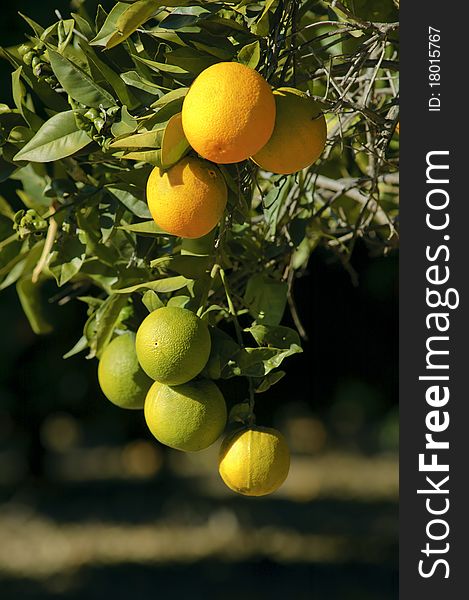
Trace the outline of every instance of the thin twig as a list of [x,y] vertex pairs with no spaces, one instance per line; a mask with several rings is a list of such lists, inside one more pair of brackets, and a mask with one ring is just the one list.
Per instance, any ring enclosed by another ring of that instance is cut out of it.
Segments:
[[54,218],[55,211],[55,207],[53,204],[50,209],[49,225],[44,245],[42,251],[41,255],[33,271],[32,276],[32,282],[35,283],[37,282],[46,264],[48,258],[52,249],[56,236],[58,228],[57,222]]

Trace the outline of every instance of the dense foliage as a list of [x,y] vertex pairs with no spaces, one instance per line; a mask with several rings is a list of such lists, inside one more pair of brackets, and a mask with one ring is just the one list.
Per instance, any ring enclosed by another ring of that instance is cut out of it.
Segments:
[[[337,254],[354,278],[349,259],[358,238],[363,238],[373,253],[385,253],[396,246],[398,163],[398,44],[395,6],[389,1],[379,3],[387,9],[374,14],[387,22],[371,22],[352,0],[343,3],[314,1],[214,2],[139,0],[135,2],[117,2],[108,15],[100,6],[92,19],[80,2],[76,12],[46,28],[24,17],[30,29],[22,44],[1,51],[11,65],[14,106],[0,105],[0,178],[21,181],[17,203],[0,198],[0,289],[15,284],[26,315],[37,334],[51,330],[46,313],[51,280],[61,289],[53,298],[58,304],[77,298],[89,306],[82,337],[66,356],[87,350],[87,357],[99,357],[117,330],[136,329],[148,311],[165,304],[190,308],[212,324],[212,354],[205,373],[212,378],[248,377],[251,409],[255,392],[265,391],[284,375],[279,368],[285,358],[302,350],[299,334],[280,325],[287,303],[301,335],[301,316],[297,314],[293,294],[294,279],[306,266],[312,252],[321,243]],[[201,71],[215,62],[233,60],[255,67],[274,87],[290,85],[308,92],[321,103],[328,122],[328,144],[320,162],[295,175],[280,176],[262,172],[250,161],[220,167],[229,189],[228,207],[219,229],[199,240],[182,240],[157,229],[145,203],[145,183],[153,166],[170,167],[189,150],[174,120],[190,84]],[[236,409],[241,420],[245,414],[243,406]]]

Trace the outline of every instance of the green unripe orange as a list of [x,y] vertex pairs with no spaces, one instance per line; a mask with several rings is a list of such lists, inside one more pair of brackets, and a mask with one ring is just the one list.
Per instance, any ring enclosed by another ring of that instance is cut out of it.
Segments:
[[192,379],[200,373],[207,363],[211,347],[211,339],[207,324],[188,309],[177,307],[162,307],[149,314],[144,320],[138,330],[136,340],[136,350],[139,362],[143,369],[152,379],[168,385],[180,385]]
[[139,365],[135,349],[135,334],[130,332],[113,339],[105,349],[101,357],[98,368],[98,378],[100,386],[105,396],[113,403],[121,408],[134,409],[143,409],[146,394],[152,383],[151,379],[146,375]]
[[156,382],[151,387],[146,398],[144,411],[146,422],[152,434],[162,443],[172,448],[184,451],[198,451],[206,448],[216,441],[225,427],[227,416],[225,401],[218,387],[211,381],[203,379],[172,387]]

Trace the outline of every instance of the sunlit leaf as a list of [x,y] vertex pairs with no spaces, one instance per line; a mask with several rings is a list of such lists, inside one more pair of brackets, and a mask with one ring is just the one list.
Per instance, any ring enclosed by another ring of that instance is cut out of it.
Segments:
[[239,62],[251,68],[255,69],[259,63],[261,55],[259,40],[243,47],[238,53],[237,57]]
[[82,103],[90,107],[97,107],[101,106],[108,108],[116,104],[115,99],[103,88],[95,83],[91,77],[66,57],[54,51],[49,49],[48,53],[52,68],[57,78],[61,85],[69,95],[77,101]]
[[27,160],[34,162],[49,162],[58,160],[71,155],[85,147],[91,140],[85,132],[78,129],[75,119],[73,111],[67,111],[55,115],[45,122],[33,138],[15,155],[14,160],[18,161]]
[[142,199],[140,192],[136,186],[122,183],[123,184],[110,184],[106,187],[107,191],[117,198],[125,207],[138,217],[145,219],[151,217],[151,215],[147,205]]
[[178,113],[169,119],[164,131],[161,146],[161,161],[163,169],[167,169],[178,162],[189,150],[190,146],[185,136],[182,125],[182,117],[181,113]]
[[132,293],[144,289],[149,289],[161,293],[166,293],[176,291],[187,286],[189,280],[182,276],[176,276],[142,283],[118,290],[113,290],[117,293]]
[[162,235],[166,236],[171,235],[167,233],[158,226],[153,219],[139,223],[122,225],[121,224],[120,228],[137,234],[138,235],[152,235],[150,236],[158,235]]

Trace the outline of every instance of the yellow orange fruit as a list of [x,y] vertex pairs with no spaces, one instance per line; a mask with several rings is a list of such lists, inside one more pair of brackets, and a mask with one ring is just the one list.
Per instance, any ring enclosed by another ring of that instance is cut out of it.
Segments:
[[200,373],[207,363],[211,347],[211,339],[207,324],[192,312],[184,308],[176,307],[162,307],[149,314],[142,322],[137,332],[136,339],[136,353],[141,366],[148,376],[157,381],[170,385],[177,385],[185,383]]
[[227,201],[227,187],[222,175],[216,166],[200,159],[186,156],[168,170],[164,171],[157,167],[152,170],[147,182],[147,201],[152,217],[159,226],[169,233],[184,238],[198,238],[207,234],[215,227],[222,217]]
[[162,443],[170,447],[184,451],[197,451],[207,448],[220,436],[226,424],[227,414],[226,406],[223,396],[217,386],[209,380],[200,380],[173,387],[155,382],[150,389],[146,398],[144,412],[147,425],[154,436]]
[[270,86],[262,76],[254,70],[244,65],[233,62],[221,62],[207,68],[196,78],[185,98],[182,109],[182,122],[185,135],[190,144],[202,157],[220,164],[235,163],[246,159],[261,149],[271,136],[275,120],[275,102]]
[[274,91],[274,95],[276,103],[276,119],[273,134],[264,147],[251,158],[263,169],[277,174],[288,174],[293,173],[309,166],[317,160],[324,149],[327,137],[327,129],[325,119],[318,104],[303,92],[292,88],[281,88]]
[[137,358],[135,346],[135,334],[130,332],[113,339],[107,346],[102,354],[98,368],[98,378],[100,386],[105,396],[113,403],[121,408],[134,409],[143,409],[145,398],[152,381],[145,373],[140,366]]
[[243,495],[252,496],[262,496],[272,493],[280,487],[288,475],[290,463],[290,452],[285,439],[280,432],[272,428],[256,427],[250,427],[239,431],[225,438],[220,450],[219,465],[219,472],[225,484],[234,491]]

